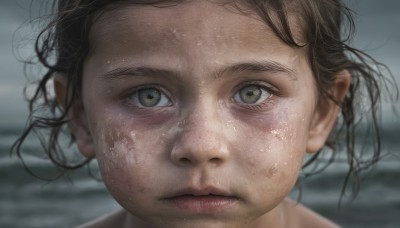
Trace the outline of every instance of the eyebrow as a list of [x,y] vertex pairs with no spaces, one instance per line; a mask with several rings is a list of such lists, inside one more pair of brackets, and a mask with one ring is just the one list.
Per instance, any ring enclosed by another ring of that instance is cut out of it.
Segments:
[[297,79],[294,69],[288,67],[280,63],[273,61],[251,61],[253,62],[248,62],[236,64],[229,67],[224,70],[220,73],[216,75],[221,75],[225,73],[226,72],[228,72],[232,74],[237,74],[243,72],[260,72],[283,73],[289,76],[289,77],[294,80],[298,80]]
[[151,76],[149,75],[156,76],[161,76],[165,77],[172,76],[178,76],[179,74],[178,72],[150,67],[142,66],[138,67],[127,67],[117,68],[110,71],[101,76],[104,77],[102,78],[109,79],[129,78],[132,76]]
[[[218,79],[223,75],[228,73],[231,74],[238,74],[244,72],[253,72],[260,73],[264,72],[279,73],[283,73],[288,76],[293,80],[297,80],[297,78],[294,70],[280,63],[273,61],[253,61],[251,62],[246,62],[234,64],[223,69],[219,71],[215,74],[215,78]],[[136,76],[140,76],[167,77],[179,78],[181,74],[177,71],[170,70],[144,66],[140,66],[138,67],[127,67],[117,68],[105,73],[101,77],[105,79],[125,79]]]

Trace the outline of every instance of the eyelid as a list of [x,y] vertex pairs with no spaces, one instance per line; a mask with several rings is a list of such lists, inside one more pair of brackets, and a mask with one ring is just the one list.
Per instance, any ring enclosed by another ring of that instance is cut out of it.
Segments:
[[259,86],[267,90],[271,95],[275,95],[279,96],[279,90],[274,86],[268,83],[261,81],[247,81],[242,83],[241,83],[233,89],[233,94],[236,94],[236,92],[243,88],[247,86]]

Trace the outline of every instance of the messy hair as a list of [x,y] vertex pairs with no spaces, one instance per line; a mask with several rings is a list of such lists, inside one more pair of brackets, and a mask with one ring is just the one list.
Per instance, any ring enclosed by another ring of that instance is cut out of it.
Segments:
[[[353,12],[339,0],[231,0],[222,4],[238,7],[244,13],[255,12],[274,33],[285,43],[294,48],[305,48],[308,60],[314,76],[319,94],[319,105],[329,102],[333,102],[341,107],[341,113],[334,129],[322,150],[326,149],[331,152],[325,166],[318,166],[305,174],[307,176],[321,171],[334,161],[339,151],[338,145],[344,145],[347,157],[348,170],[341,193],[346,189],[346,185],[353,179],[357,179],[359,173],[375,164],[381,156],[381,148],[379,115],[379,103],[381,99],[381,91],[388,88],[393,79],[386,66],[378,62],[365,53],[349,46],[354,30]],[[35,51],[38,62],[45,67],[46,73],[37,81],[34,94],[28,98],[30,115],[24,131],[11,148],[21,159],[24,165],[22,146],[30,134],[38,136],[44,152],[54,165],[63,173],[68,170],[81,168],[91,161],[87,158],[78,162],[71,162],[65,155],[65,148],[59,144],[69,120],[67,114],[75,101],[81,99],[81,93],[84,61],[90,49],[89,34],[92,25],[98,16],[110,7],[123,3],[122,0],[60,0],[52,5],[53,13],[49,22],[40,32],[36,38]],[[351,83],[348,93],[342,102],[336,101],[330,93],[336,75],[346,69],[351,75]],[[48,90],[48,85],[52,80],[55,74],[62,74],[67,80],[67,93],[64,108]],[[138,0],[134,1],[125,1],[125,4],[152,4],[157,7],[174,4],[179,4],[179,0],[165,0],[151,1]],[[303,168],[312,167],[320,161],[321,151],[312,156],[304,163]],[[299,23],[302,39],[297,39],[295,35],[295,29],[290,23],[289,16],[295,16]],[[358,136],[360,123],[368,119],[370,128],[368,136]],[[371,153],[363,153],[363,139],[372,142]],[[73,144],[74,136],[67,131],[67,136]],[[344,141],[344,144],[337,144]]]

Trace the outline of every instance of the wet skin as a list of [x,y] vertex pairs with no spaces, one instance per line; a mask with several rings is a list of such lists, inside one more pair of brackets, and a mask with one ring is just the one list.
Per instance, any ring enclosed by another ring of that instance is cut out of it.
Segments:
[[[295,49],[286,45],[261,21],[243,14],[228,6],[224,7],[207,1],[187,1],[172,7],[160,8],[149,6],[124,6],[105,13],[94,24],[90,32],[91,50],[84,64],[82,107],[76,113],[75,130],[79,149],[85,156],[97,158],[104,181],[110,192],[123,207],[133,215],[129,220],[138,226],[173,227],[282,227],[288,216],[281,204],[295,183],[301,168],[305,151],[323,146],[324,139],[316,139],[309,135],[321,123],[316,111],[317,95],[315,82],[303,49]],[[333,122],[320,134],[327,135]]]

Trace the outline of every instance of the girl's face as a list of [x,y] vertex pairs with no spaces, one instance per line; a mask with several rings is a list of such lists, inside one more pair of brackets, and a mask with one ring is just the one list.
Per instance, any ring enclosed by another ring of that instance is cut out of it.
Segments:
[[[182,227],[186,225],[193,227],[243,227],[262,223],[271,219],[276,220],[281,208],[279,204],[293,187],[301,168],[309,137],[317,101],[316,87],[304,50],[292,48],[286,45],[261,21],[254,15],[246,16],[228,5],[223,6],[207,1],[187,1],[172,7],[126,6],[106,12],[94,24],[90,33],[91,50],[84,65],[82,114],[87,121],[92,141],[78,142],[79,146],[92,143],[106,186],[119,203],[139,220],[164,227]],[[83,152],[90,157],[90,151]]]

